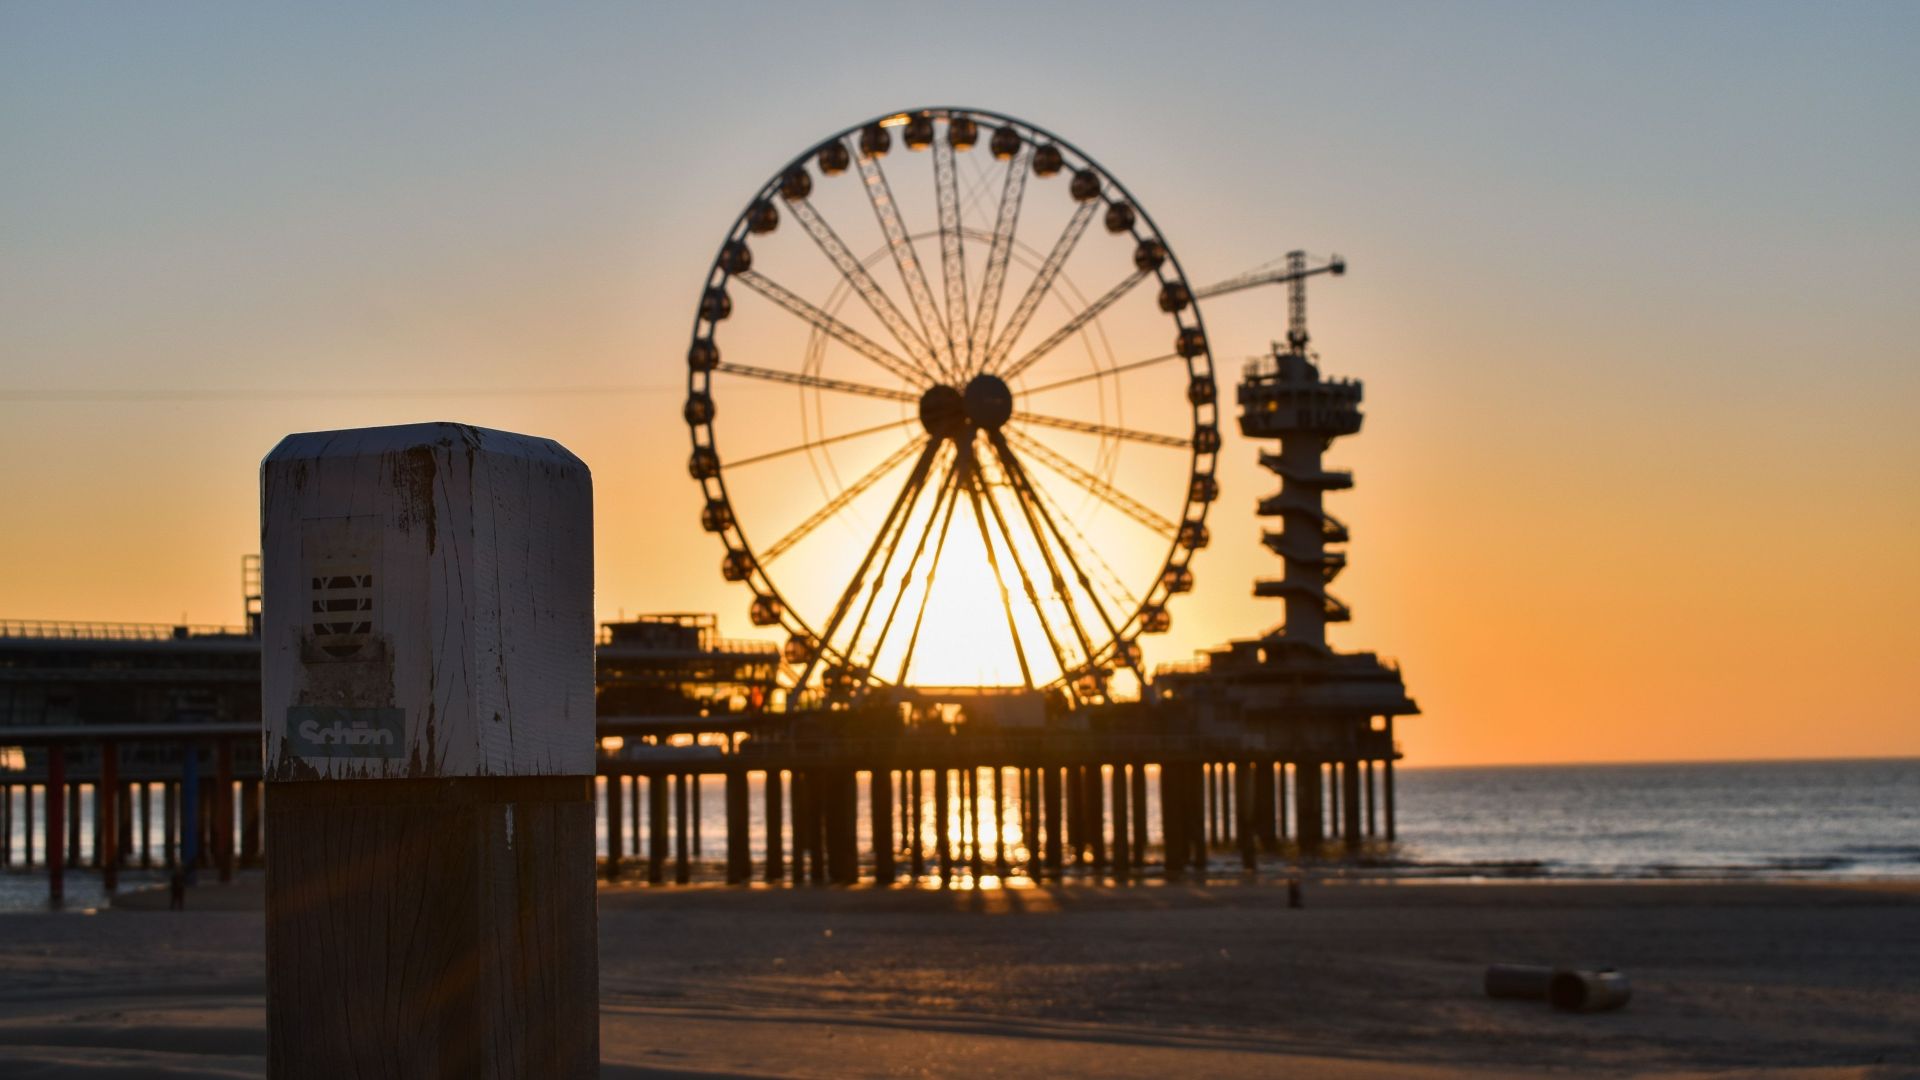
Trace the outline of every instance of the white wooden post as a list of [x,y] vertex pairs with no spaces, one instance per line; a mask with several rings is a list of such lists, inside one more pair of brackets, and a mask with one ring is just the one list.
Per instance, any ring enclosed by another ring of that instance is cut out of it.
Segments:
[[287,436],[262,462],[264,767],[267,780],[269,1065],[272,1076],[592,1076],[598,1071],[597,950],[594,898],[594,704],[591,480],[586,466],[552,441],[446,422]]

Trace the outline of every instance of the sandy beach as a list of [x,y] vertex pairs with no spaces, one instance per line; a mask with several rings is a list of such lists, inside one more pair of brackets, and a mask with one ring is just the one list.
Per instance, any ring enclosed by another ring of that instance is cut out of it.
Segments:
[[[600,893],[603,1074],[610,1077],[733,1076],[1231,1076],[1742,1075],[1880,1077],[1920,1075],[1920,885],[1658,883],[1445,885],[1314,883],[1297,911],[1273,885],[1144,886],[965,891],[610,889]],[[0,1073],[10,1077],[261,1076],[264,1070],[262,918],[257,877],[225,890],[199,889],[187,914],[124,907],[91,915],[17,914],[0,918]],[[1479,992],[1483,966],[1496,960],[1619,966],[1633,977],[1634,1001],[1619,1013],[1569,1016],[1532,1003],[1491,1001]]]

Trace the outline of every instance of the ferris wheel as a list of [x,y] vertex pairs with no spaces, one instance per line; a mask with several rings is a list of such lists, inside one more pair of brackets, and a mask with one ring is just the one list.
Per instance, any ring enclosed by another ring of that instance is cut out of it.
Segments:
[[1186,277],[1153,221],[1118,181],[1074,146],[1031,124],[981,109],[931,108],[895,113],[837,132],[806,150],[761,185],[725,236],[699,299],[688,357],[689,470],[705,495],[701,526],[723,540],[722,576],[751,588],[751,622],[784,629],[796,690],[847,703],[875,686],[987,684],[1065,691],[1074,701],[1095,702],[1146,687],[1140,637],[1169,629],[1168,599],[1193,587],[1190,558],[1208,543],[1205,512],[1216,496],[1217,392],[1206,336]]

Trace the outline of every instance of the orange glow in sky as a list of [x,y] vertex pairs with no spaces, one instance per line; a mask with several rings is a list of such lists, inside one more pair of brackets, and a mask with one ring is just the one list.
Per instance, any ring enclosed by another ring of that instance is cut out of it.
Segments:
[[[1920,269],[1919,143],[1898,136],[1920,112],[1920,16],[1910,9],[1518,9],[1495,22],[1473,8],[1218,10],[1203,19],[1107,6],[1021,5],[967,19],[887,9],[889,42],[938,42],[965,62],[847,41],[840,21],[785,11],[619,9],[565,18],[340,8],[177,12],[12,6],[0,15],[0,507],[0,618],[238,622],[240,556],[257,550],[258,459],[287,432],[448,419],[554,437],[594,468],[600,612],[716,611],[726,635],[784,640],[748,623],[749,592],[721,579],[722,544],[699,528],[702,495],[687,473],[686,352],[706,272],[734,217],[787,160],[836,130],[892,110],[945,103],[995,108],[1052,129],[1098,160],[1150,213],[1197,288],[1299,248],[1348,255],[1351,271],[1310,287],[1310,326],[1327,374],[1366,381],[1365,427],[1326,456],[1357,481],[1326,503],[1350,528],[1349,567],[1330,588],[1355,611],[1332,644],[1397,659],[1426,714],[1397,724],[1409,764],[1920,755],[1920,364]],[[1280,571],[1252,508],[1277,485],[1231,420],[1239,366],[1286,332],[1285,295],[1268,287],[1203,302],[1221,393],[1220,497],[1169,634],[1146,640],[1149,665],[1269,629],[1282,615],[1250,585]],[[1019,682],[981,539],[956,524],[911,673],[915,682]],[[875,397],[826,416],[792,386],[726,383],[714,429],[730,459],[790,444],[812,432],[911,417],[914,405]],[[768,544],[914,434],[728,480],[756,546]],[[898,480],[851,506],[850,522],[772,563],[778,582],[817,609],[837,594]],[[1145,291],[1022,385],[1165,353],[1170,329]],[[1179,430],[1185,379],[1146,369],[1119,399],[1082,384],[1022,401],[1149,430]],[[1156,571],[1165,542],[1042,468],[1051,495],[1129,584]],[[726,356],[744,363],[790,363],[806,334],[742,292]],[[1129,494],[1174,517],[1186,479],[1184,454],[1127,444],[1114,465]],[[1072,287],[1097,297],[1131,267],[1129,248],[1094,223]],[[790,217],[755,251],[756,267],[805,282],[806,240]],[[854,171],[835,180],[866,219],[857,255],[894,274]],[[1063,176],[1032,182],[1034,215],[1071,215]],[[976,223],[998,199],[989,172],[962,161]],[[831,352],[823,374],[897,386]],[[894,128],[890,167],[927,169]],[[1069,313],[1062,300],[1036,313],[1032,341]],[[1027,275],[1045,258],[1045,233],[1013,261]],[[1099,451],[1063,432],[1048,445],[1089,459]]]

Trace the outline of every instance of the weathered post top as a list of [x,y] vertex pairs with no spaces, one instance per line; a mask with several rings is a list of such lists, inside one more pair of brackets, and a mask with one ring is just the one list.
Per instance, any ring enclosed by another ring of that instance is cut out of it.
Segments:
[[555,442],[462,425],[439,423],[288,436],[262,462],[263,559],[262,680],[268,846],[266,893],[268,1073],[283,1080],[347,1076],[592,1077],[598,1073],[597,938],[594,887],[594,702],[591,485],[587,467]]
[[592,775],[594,706],[590,474],[584,464],[554,441],[453,423],[427,424],[289,435],[263,460],[263,675],[266,775],[273,780],[559,775]]

